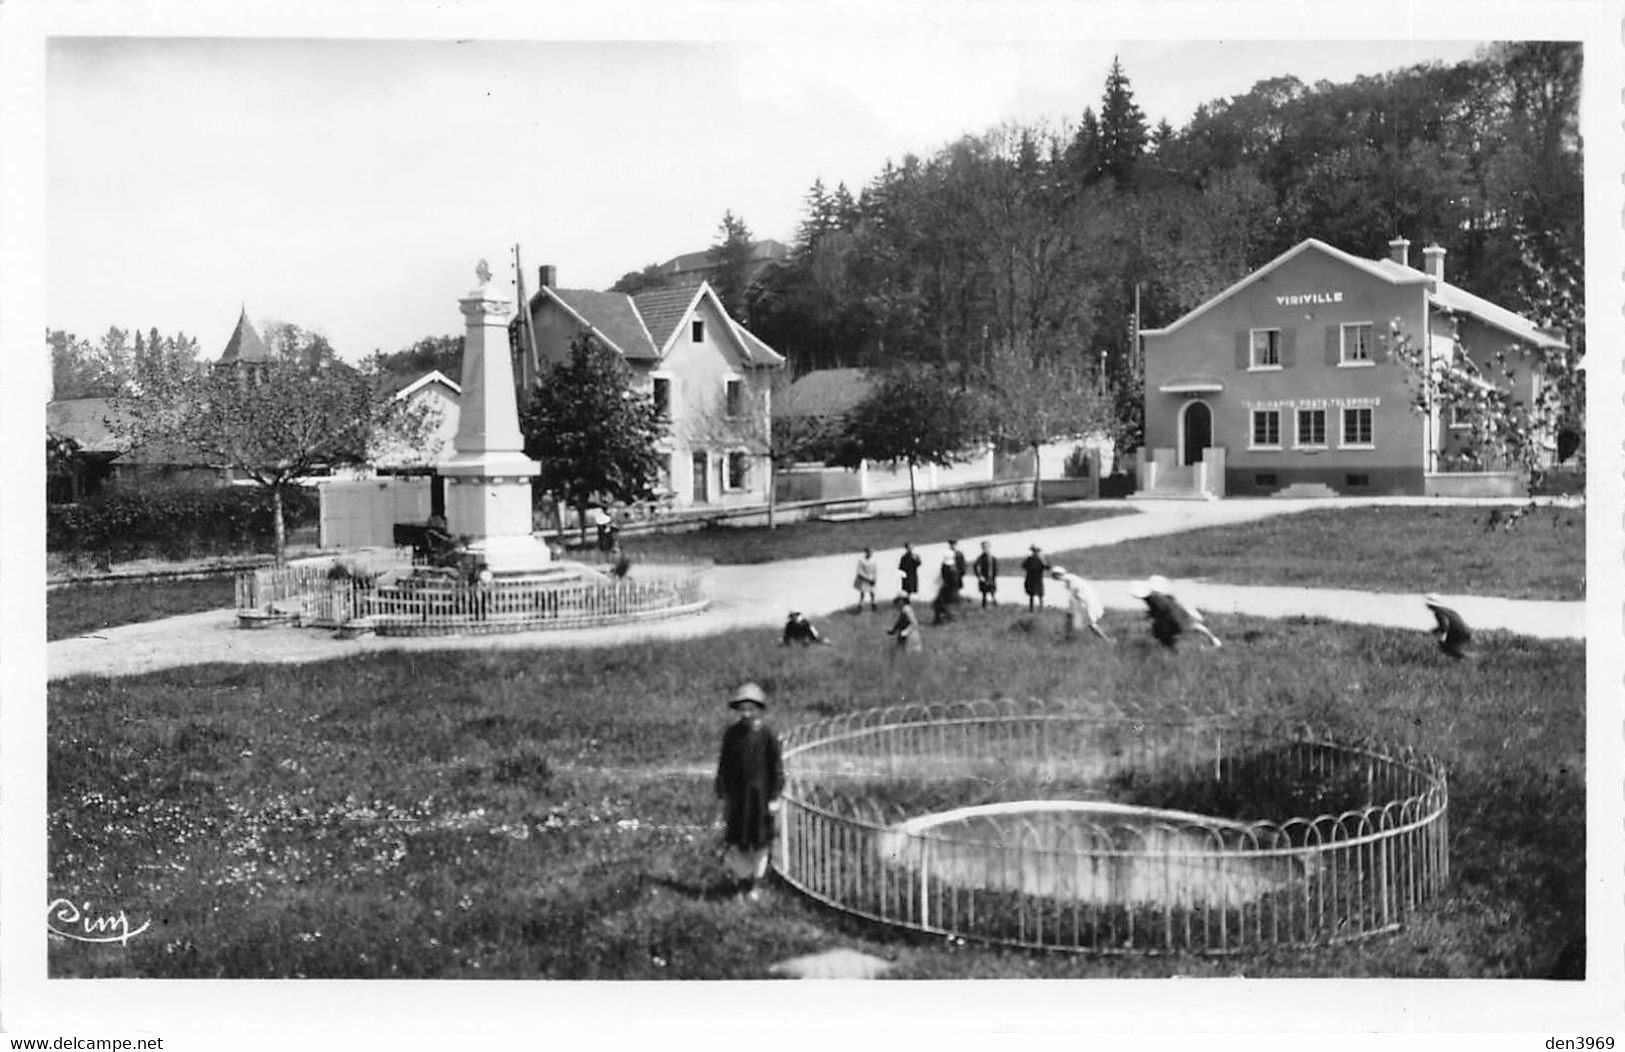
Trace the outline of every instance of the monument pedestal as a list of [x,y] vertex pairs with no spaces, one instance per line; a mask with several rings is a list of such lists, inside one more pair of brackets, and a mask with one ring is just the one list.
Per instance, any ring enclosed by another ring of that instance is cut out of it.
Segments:
[[489,288],[489,272],[482,260],[479,270],[480,287],[458,302],[465,317],[465,340],[459,424],[452,459],[438,466],[438,473],[446,479],[446,515],[448,532],[469,538],[468,548],[494,575],[530,574],[551,566],[553,560],[546,544],[532,535],[532,480],[540,471],[540,464],[524,455],[506,333],[510,303]]

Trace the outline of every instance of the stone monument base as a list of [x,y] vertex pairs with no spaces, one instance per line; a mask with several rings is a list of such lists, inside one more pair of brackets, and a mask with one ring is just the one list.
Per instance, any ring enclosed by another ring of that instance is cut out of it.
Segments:
[[510,535],[486,537],[470,542],[467,552],[497,576],[509,576],[519,574],[536,574],[547,571],[561,575],[576,576],[572,572],[556,563],[546,543],[532,536]]

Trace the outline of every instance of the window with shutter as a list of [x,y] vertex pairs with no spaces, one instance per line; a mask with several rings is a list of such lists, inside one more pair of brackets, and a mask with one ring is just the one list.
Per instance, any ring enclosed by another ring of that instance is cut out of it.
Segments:
[[1249,368],[1256,370],[1263,369],[1278,369],[1282,367],[1282,334],[1280,329],[1251,329],[1250,334],[1250,361]]
[[1362,365],[1373,364],[1373,325],[1369,323],[1351,323],[1340,326],[1340,354],[1339,365]]

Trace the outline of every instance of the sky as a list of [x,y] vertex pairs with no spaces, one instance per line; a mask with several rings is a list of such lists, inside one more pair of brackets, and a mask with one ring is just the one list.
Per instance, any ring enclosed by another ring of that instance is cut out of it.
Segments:
[[93,339],[110,326],[195,335],[206,358],[219,356],[243,308],[259,327],[278,319],[321,331],[345,358],[401,349],[421,337],[462,331],[455,299],[473,286],[475,263],[486,257],[499,281],[512,282],[511,247],[518,243],[532,293],[538,264],[554,264],[562,286],[604,289],[625,272],[712,244],[725,211],[743,218],[755,236],[791,241],[813,180],[858,190],[891,162],[1009,122],[1059,126],[1098,105],[1113,56],[1119,57],[1148,123],[1184,124],[1202,102],[1244,93],[1259,79],[1283,75],[1339,81],[1432,59],[1449,63],[1472,57],[1480,42],[1184,42],[980,40],[940,35],[850,39],[837,48],[815,40],[413,40],[144,37],[55,39],[47,45],[45,106],[47,325]]

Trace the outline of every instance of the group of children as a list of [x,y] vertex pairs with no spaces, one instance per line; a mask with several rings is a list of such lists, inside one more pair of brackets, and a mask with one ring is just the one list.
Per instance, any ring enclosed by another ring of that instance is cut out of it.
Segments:
[[[1092,583],[1060,566],[1053,566],[1036,543],[1021,564],[1029,613],[1044,607],[1045,580],[1056,580],[1067,593],[1066,638],[1070,640],[1086,629],[1101,640],[1112,641],[1100,624],[1105,608]],[[962,600],[967,572],[975,578],[982,609],[998,605],[997,591],[1000,566],[989,541],[982,541],[979,555],[968,563],[956,540],[950,540],[941,562],[937,592],[932,602],[933,626],[953,621]],[[1173,596],[1166,579],[1156,574],[1135,588],[1134,595],[1145,602],[1154,638],[1170,649],[1187,630],[1198,632],[1216,646],[1223,644],[1207,626],[1199,611]],[[920,588],[920,572],[923,562],[911,543],[906,543],[898,564],[900,591],[894,602],[898,617],[888,632],[901,652],[921,650],[920,619],[912,603]],[[858,596],[857,609],[861,613],[866,602],[871,611],[878,611],[878,567],[872,548],[866,547],[857,562],[853,584]],[[798,611],[791,612],[784,628],[783,643],[824,644],[818,630]]]
[[[1067,595],[1065,634],[1069,641],[1086,630],[1104,641],[1113,642],[1100,623],[1105,609],[1096,588],[1084,578],[1050,562],[1039,545],[1033,544],[1021,565],[1029,613],[1044,607],[1045,580],[1055,580]],[[977,583],[981,607],[997,606],[999,563],[988,541],[982,541],[980,554],[968,563],[956,540],[950,540],[942,559],[937,593],[932,602],[933,626],[953,621],[962,596],[967,569]],[[1153,575],[1131,586],[1130,594],[1144,603],[1152,637],[1171,650],[1187,632],[1202,636],[1214,649],[1224,645],[1197,608],[1175,596],[1166,577]],[[900,590],[894,601],[898,616],[888,632],[900,652],[922,650],[921,623],[912,602],[920,590],[920,570],[923,562],[911,543],[906,543],[899,562]],[[1432,634],[1443,653],[1455,659],[1465,658],[1472,634],[1460,615],[1431,592],[1423,599],[1436,620]],[[853,585],[858,594],[857,610],[861,612],[866,601],[871,611],[878,611],[878,568],[872,548],[866,547],[857,562]],[[783,632],[784,644],[827,644],[818,631],[799,611],[791,611]]]

